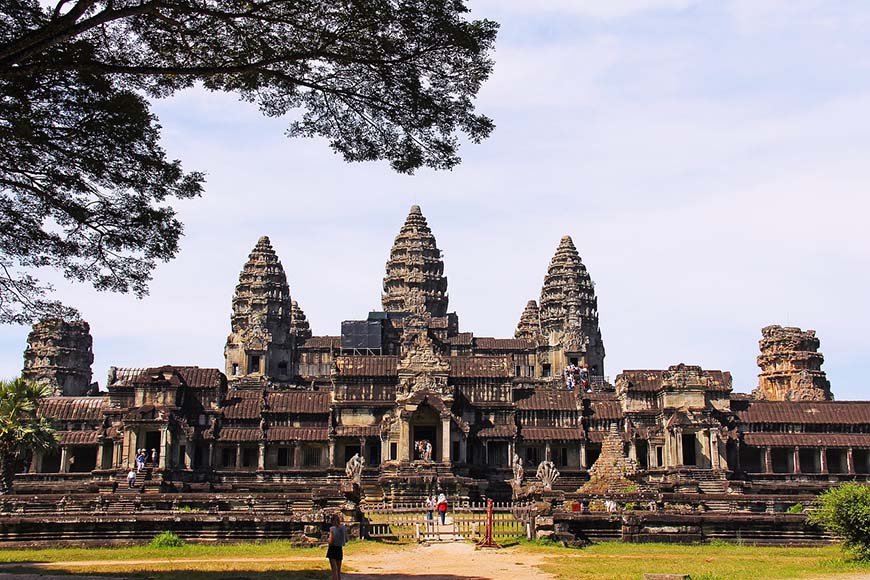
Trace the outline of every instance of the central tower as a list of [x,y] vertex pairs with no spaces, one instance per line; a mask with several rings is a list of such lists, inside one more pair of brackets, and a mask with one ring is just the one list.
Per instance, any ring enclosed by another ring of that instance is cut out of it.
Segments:
[[413,205],[391,249],[390,258],[386,264],[386,273],[383,284],[382,305],[386,312],[404,312],[441,317],[446,316],[448,307],[447,279],[443,274],[444,266],[440,251],[437,246],[435,239],[419,206]]

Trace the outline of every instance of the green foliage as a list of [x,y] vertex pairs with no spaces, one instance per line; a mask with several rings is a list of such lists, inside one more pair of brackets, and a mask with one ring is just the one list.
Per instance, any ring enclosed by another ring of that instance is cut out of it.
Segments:
[[818,509],[811,513],[808,519],[810,523],[819,525],[831,533],[843,538],[845,547],[855,553],[858,558],[870,561],[870,486],[857,483],[844,483],[825,492],[819,496]]
[[792,514],[802,514],[804,510],[804,507],[802,503],[798,502],[791,506],[787,511],[787,513]]
[[468,19],[463,0],[334,2],[330,0],[301,0],[290,2],[219,0],[148,0],[118,3],[111,0],[3,0],[0,9],[0,322],[24,323],[45,316],[72,317],[75,311],[45,297],[52,288],[31,274],[39,267],[55,268],[71,280],[93,284],[97,289],[145,295],[154,266],[177,255],[182,227],[170,202],[200,195],[204,175],[186,172],[159,147],[160,127],[145,97],[161,98],[197,85],[213,91],[233,92],[273,118],[293,113],[288,136],[322,137],[348,161],[387,160],[397,172],[410,173],[421,167],[450,168],[458,163],[459,134],[476,143],[488,136],[495,125],[474,110],[474,98],[492,70],[491,54],[498,26],[492,21]]
[[19,460],[29,451],[43,451],[53,448],[57,443],[54,432],[48,420],[37,415],[39,400],[51,394],[50,388],[46,385],[25,380],[21,377],[8,381],[0,381],[0,494],[6,494],[12,490],[15,462]]
[[149,544],[149,548],[156,548],[160,549],[165,548],[175,548],[185,546],[185,541],[174,533],[169,531],[164,531],[153,538]]

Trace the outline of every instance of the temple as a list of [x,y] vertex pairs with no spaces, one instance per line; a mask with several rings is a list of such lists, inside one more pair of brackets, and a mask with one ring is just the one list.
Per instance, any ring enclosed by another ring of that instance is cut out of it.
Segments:
[[730,372],[683,364],[649,370],[624,370],[612,381],[605,373],[605,354],[594,284],[570,236],[561,238],[544,276],[540,296],[524,306],[513,338],[491,338],[460,329],[459,315],[451,311],[441,250],[419,206],[413,206],[394,241],[383,278],[382,309],[343,323],[335,335],[314,337],[299,302],[293,299],[282,263],[266,236],[259,239],[244,264],[234,293],[223,370],[177,365],[111,369],[105,391],[84,396],[90,383],[91,341],[87,325],[48,321],[34,327],[25,356],[25,375],[52,383],[56,393],[39,410],[58,429],[58,451],[32,455],[15,483],[21,493],[103,489],[121,482],[142,448],[148,450],[147,473],[137,474],[137,487],[156,492],[293,492],[296,505],[311,506],[337,496],[354,457],[360,458],[356,502],[387,505],[442,491],[458,502],[492,498],[508,501],[529,495],[522,473],[559,471],[545,487],[567,494],[632,492],[747,495],[816,493],[841,480],[866,480],[870,471],[870,402],[834,402],[815,332],[770,325],[762,330],[759,384],[752,395],[733,392]]

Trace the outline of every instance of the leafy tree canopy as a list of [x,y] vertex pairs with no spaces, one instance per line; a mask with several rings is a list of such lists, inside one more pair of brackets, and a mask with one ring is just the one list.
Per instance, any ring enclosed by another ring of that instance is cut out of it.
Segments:
[[870,485],[855,483],[844,483],[825,492],[819,496],[819,506],[809,517],[810,522],[821,526],[832,534],[843,538],[845,547],[855,553],[859,558],[870,559]]
[[178,160],[169,160],[159,143],[160,129],[146,99],[164,97],[198,83],[210,90],[234,92],[270,117],[300,110],[287,131],[290,136],[324,137],[348,161],[387,160],[396,171],[410,173],[421,167],[450,168],[457,165],[460,134],[477,143],[492,131],[492,120],[474,111],[473,99],[493,68],[490,56],[498,26],[489,20],[467,20],[464,0],[52,0],[0,0],[0,322],[26,323],[40,316],[71,316],[75,312],[45,297],[50,287],[35,277],[35,268],[57,268],[69,279],[93,284],[98,289],[145,295],[153,266],[176,255],[182,229],[170,201],[201,195],[204,175],[183,170]]

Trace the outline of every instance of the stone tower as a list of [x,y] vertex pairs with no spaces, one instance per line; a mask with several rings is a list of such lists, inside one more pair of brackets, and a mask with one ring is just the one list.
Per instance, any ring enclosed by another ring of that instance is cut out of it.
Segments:
[[833,400],[830,384],[821,368],[824,358],[819,351],[820,342],[814,330],[803,331],[799,328],[773,325],[762,328],[762,338],[759,342],[761,352],[756,361],[761,370],[757,389],[753,393],[754,398],[769,400]]
[[395,240],[387,264],[383,286],[382,305],[386,312],[407,312],[438,317],[446,316],[448,307],[447,278],[443,275],[444,265],[434,237],[418,205],[414,205]]
[[225,349],[226,374],[231,381],[243,378],[267,378],[278,381],[289,380],[292,370],[292,343],[291,334],[292,308],[289,288],[282,265],[271,245],[268,237],[264,236],[259,239],[242,270],[232,301],[231,333],[228,337]]
[[305,314],[304,312],[298,304],[296,300],[291,300],[291,333],[297,337],[297,344],[304,341],[312,336],[311,330]]
[[94,358],[92,350],[92,340],[88,323],[83,321],[66,322],[60,319],[47,319],[34,324],[28,338],[24,358],[23,378],[49,384],[53,389],[55,395],[72,396],[81,396],[87,394],[92,388],[92,372],[91,368]]
[[540,318],[540,313],[536,300],[529,300],[520,318],[515,334],[515,338],[520,339],[528,340],[535,343],[539,343],[543,341]]
[[559,347],[564,356],[551,361],[554,375],[575,359],[580,364],[586,363],[592,375],[603,375],[605,351],[599,327],[597,303],[593,283],[570,237],[565,235],[561,240],[545,277],[540,300],[540,323],[543,334],[549,342],[550,347]]

